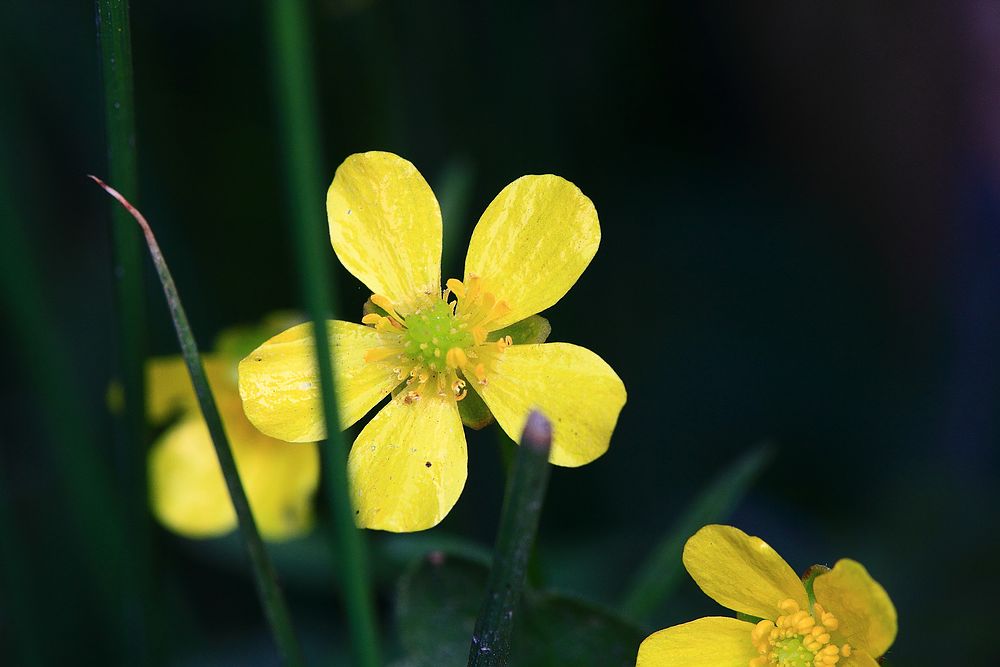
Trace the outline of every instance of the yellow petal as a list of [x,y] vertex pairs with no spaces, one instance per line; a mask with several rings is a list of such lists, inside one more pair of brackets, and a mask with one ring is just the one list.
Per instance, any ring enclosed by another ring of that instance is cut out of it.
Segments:
[[600,241],[600,229],[594,204],[573,184],[555,175],[523,176],[505,187],[486,209],[473,232],[465,264],[465,283],[473,274],[483,278],[484,290],[507,302],[512,310],[489,324],[490,330],[499,329],[552,306],[572,287],[595,255]]
[[465,484],[467,473],[467,453],[464,433],[455,401],[431,395],[409,404],[398,398],[391,401],[365,426],[354,443],[348,460],[348,471],[357,524],[361,527],[398,532],[418,531],[434,526],[444,518],[456,502]]
[[312,527],[313,511],[313,498],[318,485],[320,470],[319,446],[314,442],[302,443],[290,443],[268,437],[256,429],[243,415],[239,404],[235,402],[233,410],[227,412],[226,426],[243,484],[259,529],[264,538],[273,541],[289,539],[306,533]]
[[[184,359],[180,356],[150,358],[146,364],[146,390],[147,418],[155,424],[162,423],[179,413],[189,410],[198,410],[198,404]],[[227,391],[235,387],[235,368],[214,355],[206,354],[201,357],[212,391]]]
[[204,422],[199,416],[190,415],[171,427],[153,444],[149,457],[150,490],[152,509],[158,520],[173,532],[193,538],[210,537],[227,533],[236,526],[236,519],[210,437]]
[[[255,429],[246,420],[234,395],[219,402],[224,424],[250,505],[262,535],[269,540],[286,539],[303,533],[310,527],[312,518],[312,497],[317,487],[319,475],[319,458],[316,443],[292,444],[268,438]],[[167,430],[153,446],[149,461],[150,488],[152,508],[159,521],[176,533],[194,538],[219,536],[236,528],[236,517],[208,430],[200,416],[192,414]]]
[[702,528],[687,541],[683,554],[684,565],[699,587],[709,596],[727,608],[753,616],[772,620],[782,613],[777,606],[785,599],[794,599],[802,609],[808,609],[808,598],[800,579],[778,553],[762,540],[731,526],[709,525]]
[[410,162],[390,152],[369,152],[350,156],[338,168],[327,195],[327,208],[332,246],[344,267],[375,293],[388,297],[402,314],[410,313],[428,294],[437,294],[441,288],[440,268],[442,241],[442,223],[439,205],[426,181]]
[[837,635],[853,647],[876,658],[882,656],[893,643],[897,632],[897,615],[894,605],[883,587],[874,580],[860,563],[849,559],[841,559],[829,573],[818,576],[814,581],[814,592],[817,602],[839,620]]
[[613,369],[596,354],[584,348],[566,343],[550,343],[527,345],[513,345],[498,356],[487,373],[487,385],[482,385],[473,379],[469,383],[481,396],[503,429],[515,442],[519,442],[529,411],[538,408],[553,424],[553,438],[550,460],[553,464],[564,466],[579,466],[594,460],[606,451],[619,414],[626,401],[626,389]]
[[751,641],[752,624],[732,618],[718,617],[707,617],[659,631],[646,638],[639,647],[637,667],[746,667],[753,658],[758,657]]
[[837,667],[878,667],[878,662],[866,653],[854,650],[849,657],[843,658],[837,663]]
[[[311,442],[326,438],[311,324],[302,324],[291,328],[266,342],[239,363],[239,387],[246,415],[256,427],[269,436],[292,442]],[[392,371],[395,363],[392,359],[370,362],[365,361],[366,351],[386,345],[386,335],[376,332],[373,328],[342,321],[329,321],[328,330],[333,355],[340,421],[343,428],[347,428],[363,416],[400,382]]]

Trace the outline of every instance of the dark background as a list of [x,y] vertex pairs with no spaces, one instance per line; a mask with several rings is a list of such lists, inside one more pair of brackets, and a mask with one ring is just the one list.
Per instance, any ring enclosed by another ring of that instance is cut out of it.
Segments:
[[[585,3],[381,2],[327,0],[311,3],[327,181],[347,154],[376,148],[411,159],[436,189],[450,172],[470,179],[467,203],[446,224],[458,229],[445,276],[460,276],[465,244],[479,213],[505,184],[526,173],[556,173],[576,183],[598,206],[603,235],[600,251],[576,287],[549,313],[554,340],[578,343],[598,352],[621,375],[630,394],[608,454],[582,469],[555,469],[539,536],[539,559],[550,583],[612,604],[642,557],[713,475],[764,438],[779,444],[778,455],[730,521],[770,542],[796,569],[849,556],[861,561],[888,590],[900,613],[900,634],[890,656],[899,665],[985,664],[996,656],[991,620],[996,601],[998,400],[1000,396],[1000,6],[992,2]],[[299,304],[263,15],[259,2],[132,2],[141,207],[155,225],[197,334],[206,347],[220,329]],[[113,450],[103,397],[115,360],[107,198],[83,177],[107,172],[93,3],[15,0],[0,11],[2,158],[17,223],[28,233],[46,315],[70,365],[61,370],[110,464]],[[3,354],[0,489],[15,532],[4,536],[25,568],[9,574],[28,590],[35,610],[28,621],[0,604],[0,663],[14,662],[14,633],[37,633],[46,664],[105,664],[118,659],[77,552],[89,536],[67,517],[72,504],[45,423],[60,417],[32,386],[33,365],[5,323],[0,338]],[[274,664],[276,658],[237,544],[192,542],[155,530],[156,595],[169,665]],[[342,652],[344,624],[321,559],[294,551],[281,565],[298,624],[313,657]],[[470,476],[460,503],[436,532],[491,545],[503,489],[496,434],[469,433]],[[652,628],[723,611],[686,580]],[[162,298],[147,265],[150,350],[157,355],[178,351]],[[338,266],[341,316],[357,320],[367,292]],[[391,637],[393,584],[402,564],[377,564],[384,633]]]

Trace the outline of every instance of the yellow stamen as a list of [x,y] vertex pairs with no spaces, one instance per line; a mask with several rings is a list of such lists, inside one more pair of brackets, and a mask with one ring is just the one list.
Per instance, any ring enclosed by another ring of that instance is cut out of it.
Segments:
[[463,367],[468,363],[468,357],[462,349],[457,347],[452,347],[446,354],[446,362],[449,367],[456,369]]
[[405,319],[399,315],[394,308],[390,300],[385,296],[377,294],[373,294],[371,300],[373,304],[381,308],[390,316],[401,322]]
[[760,655],[749,662],[750,667],[778,666],[783,667],[820,667],[837,664],[841,657],[848,657],[852,649],[847,643],[840,646],[832,643],[831,632],[835,631],[839,624],[835,616],[816,604],[811,612],[801,609],[795,600],[788,599],[780,602],[777,607],[782,613],[775,621],[763,620],[757,623],[751,632],[751,642]]

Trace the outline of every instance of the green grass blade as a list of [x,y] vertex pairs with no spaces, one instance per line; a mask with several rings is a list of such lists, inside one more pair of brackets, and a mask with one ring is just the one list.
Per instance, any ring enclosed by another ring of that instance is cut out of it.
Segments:
[[138,223],[143,232],[158,275],[161,281],[183,356],[193,384],[203,416],[212,439],[246,547],[249,554],[262,604],[280,653],[283,664],[295,667],[304,665],[303,657],[292,627],[289,613],[272,565],[255,523],[222,422],[209,386],[198,349],[173,279],[151,229],[144,217],[119,193],[94,176],[90,177],[120,203]]
[[[145,426],[145,389],[144,360],[146,353],[142,250],[139,232],[125,210],[118,206],[111,207],[116,318],[114,337],[117,355],[116,377],[122,389],[123,409],[114,414],[115,437],[123,494],[126,500],[123,504],[130,552],[121,574],[126,580],[125,616],[127,624],[125,640],[137,664],[154,664],[159,652],[152,647],[156,633],[153,602],[155,598],[151,554],[151,536],[146,469],[148,442]],[[137,178],[132,59],[128,0],[96,0],[96,22],[102,72],[109,177],[130,200],[137,201]]]
[[625,616],[639,622],[645,621],[669,596],[680,582],[683,569],[681,557],[685,541],[703,525],[724,521],[734,509],[772,457],[774,448],[767,442],[755,447],[723,471],[695,500],[664,537],[638,571],[623,599],[621,610]]
[[537,411],[529,416],[515,460],[507,480],[496,545],[485,599],[477,620],[471,643],[468,663],[470,667],[488,667],[508,664],[511,646],[511,637],[519,609],[530,556],[534,542],[551,468],[548,461],[552,432],[550,423]]
[[[310,35],[307,25],[305,6],[302,0],[267,0],[267,15],[277,107],[279,112],[292,217],[297,264],[300,270],[301,290],[307,311],[317,332],[326,331],[326,320],[336,312],[330,289],[333,282],[329,264],[330,248],[324,205],[325,199],[322,183],[324,171],[319,151],[320,137]],[[327,434],[327,441],[322,446],[324,479],[338,550],[337,566],[346,609],[353,651],[360,667],[377,667],[380,663],[375,615],[363,533],[357,529],[349,496],[346,467],[347,449],[340,426],[333,379],[333,365],[328,337],[317,334],[315,341]]]

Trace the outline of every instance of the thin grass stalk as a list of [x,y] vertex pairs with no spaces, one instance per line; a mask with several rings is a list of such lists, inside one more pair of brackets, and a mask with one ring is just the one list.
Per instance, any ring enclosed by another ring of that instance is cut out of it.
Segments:
[[765,441],[753,448],[721,472],[694,500],[660,541],[637,571],[625,593],[620,607],[622,614],[640,624],[649,620],[675,590],[683,573],[682,556],[683,548],[688,538],[704,525],[724,521],[732,512],[773,457],[775,446]]
[[273,75],[281,128],[297,262],[299,269],[303,299],[313,327],[317,357],[327,438],[322,447],[324,480],[338,551],[336,563],[347,616],[353,652],[357,663],[363,667],[377,667],[380,663],[374,608],[363,534],[357,529],[349,496],[346,468],[347,448],[341,429],[333,381],[333,365],[326,322],[335,311],[331,290],[333,279],[329,264],[329,240],[323,204],[324,194],[321,186],[324,170],[319,150],[321,146],[310,35],[307,25],[305,6],[302,0],[267,0],[267,18],[271,44]]
[[118,192],[95,177],[90,177],[120,203],[138,223],[143,232],[166,298],[183,356],[205,421],[211,436],[250,559],[259,595],[283,664],[293,667],[304,667],[304,659],[292,626],[289,612],[274,569],[259,533],[245,493],[225,430],[206,376],[199,351],[173,279],[153,233],[145,218]]
[[[132,592],[125,598],[126,642],[132,645],[134,660],[144,665],[154,663],[157,652],[151,648],[154,591],[151,557],[151,526],[149,517],[146,469],[147,441],[145,425],[145,387],[144,364],[146,352],[141,240],[136,228],[122,207],[112,206],[112,238],[116,315],[114,338],[117,350],[117,377],[122,390],[123,407],[114,417],[119,473],[126,500],[124,504],[130,555],[120,574],[129,581],[126,590]],[[134,202],[137,196],[137,166],[129,5],[127,0],[96,0],[96,21],[103,83],[108,167],[109,178]]]
[[499,527],[485,600],[478,616],[470,647],[468,666],[473,667],[500,667],[509,664],[512,634],[525,584],[529,560],[533,547],[551,468],[548,462],[552,433],[551,425],[545,417],[538,412],[532,412],[529,416],[515,459],[507,480]]

